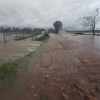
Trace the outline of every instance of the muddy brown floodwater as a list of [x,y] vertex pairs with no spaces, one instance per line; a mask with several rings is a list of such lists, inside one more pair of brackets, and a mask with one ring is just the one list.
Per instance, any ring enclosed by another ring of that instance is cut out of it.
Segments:
[[0,42],[0,59],[4,60],[11,59],[15,59],[21,57],[23,57],[30,52],[34,51],[35,49],[41,45],[41,42],[36,41],[32,41],[31,38],[28,38],[28,39],[16,41],[12,40],[4,43],[5,42]]
[[[36,50],[35,50],[33,55],[30,57],[26,57],[24,61],[20,64],[21,67],[18,72],[18,76],[16,80],[8,87],[0,92],[0,99],[3,100],[100,100],[100,65],[99,61],[100,57],[99,48],[99,42],[98,42],[100,37],[95,37],[83,35],[71,35],[63,32],[60,34],[50,34],[50,36],[51,36],[47,42],[42,45]],[[24,68],[27,64],[27,69],[26,67]]]

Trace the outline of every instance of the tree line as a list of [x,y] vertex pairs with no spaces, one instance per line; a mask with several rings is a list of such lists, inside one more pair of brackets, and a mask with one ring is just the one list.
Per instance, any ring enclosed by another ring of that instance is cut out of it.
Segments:
[[0,32],[3,32],[3,30],[9,32],[22,31],[31,31],[40,32],[46,29],[40,28],[31,28],[27,27],[29,28],[24,28],[12,27],[2,27],[4,26],[0,27]]

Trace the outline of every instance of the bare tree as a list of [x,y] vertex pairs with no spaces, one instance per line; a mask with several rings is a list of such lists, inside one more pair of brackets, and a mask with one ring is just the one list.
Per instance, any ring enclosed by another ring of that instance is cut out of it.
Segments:
[[97,8],[87,16],[82,16],[84,17],[80,18],[82,20],[82,24],[83,26],[88,28],[92,30],[93,35],[95,35],[95,29],[97,22],[98,22],[97,17],[99,13],[99,10],[100,8]]

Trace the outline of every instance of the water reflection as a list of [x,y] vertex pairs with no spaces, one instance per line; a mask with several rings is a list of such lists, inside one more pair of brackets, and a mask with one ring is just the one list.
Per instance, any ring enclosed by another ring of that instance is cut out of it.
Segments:
[[[63,34],[64,37],[68,37],[68,39],[70,39],[78,43],[79,45],[78,51],[79,50],[86,51],[90,53],[90,52],[95,54],[99,54],[100,56],[100,36],[84,35],[77,35],[64,33]],[[91,32],[91,34],[92,34],[92,33]]]

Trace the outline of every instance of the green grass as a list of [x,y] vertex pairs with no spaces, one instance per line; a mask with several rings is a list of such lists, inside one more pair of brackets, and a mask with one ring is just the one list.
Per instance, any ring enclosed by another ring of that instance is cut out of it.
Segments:
[[[18,59],[14,61],[12,60],[4,61],[6,62],[2,61],[0,63],[0,87],[1,89],[6,82],[6,80],[9,80],[10,78],[16,76],[17,70],[19,65],[20,59]],[[9,81],[7,81],[7,82],[8,82]]]
[[51,36],[49,35],[44,35],[40,37],[34,40],[38,41],[43,41],[49,38]]

